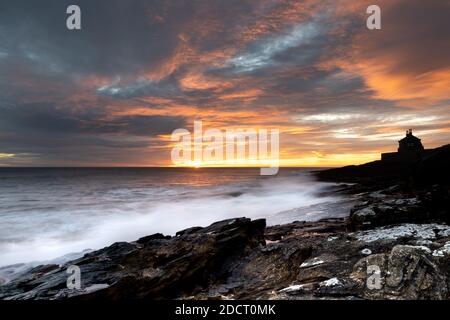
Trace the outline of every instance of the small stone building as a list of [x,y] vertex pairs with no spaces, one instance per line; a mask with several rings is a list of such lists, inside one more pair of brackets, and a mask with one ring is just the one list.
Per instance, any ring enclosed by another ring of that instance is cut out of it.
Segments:
[[398,151],[399,153],[412,152],[420,152],[424,151],[424,148],[422,144],[420,139],[416,137],[412,134],[412,129],[409,129],[406,133],[405,137],[399,141],[399,146]]
[[381,160],[385,162],[411,162],[419,160],[425,155],[429,153],[430,150],[425,150],[420,139],[413,135],[412,129],[406,130],[406,136],[402,139],[399,142],[398,152],[384,153],[381,156]]

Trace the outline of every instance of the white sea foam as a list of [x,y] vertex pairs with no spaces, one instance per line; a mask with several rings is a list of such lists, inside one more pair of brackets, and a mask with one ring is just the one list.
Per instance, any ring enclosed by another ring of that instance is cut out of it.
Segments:
[[[202,178],[197,176],[162,178],[155,176],[111,177],[107,175],[87,180],[79,179],[75,184],[72,177],[61,181],[52,178],[38,183],[32,182],[19,188],[10,188],[9,193],[0,196],[0,266],[23,262],[38,261],[53,259],[71,252],[79,252],[87,248],[98,249],[118,241],[132,241],[143,236],[159,232],[172,235],[177,231],[194,226],[205,226],[216,221],[235,217],[266,218],[269,224],[287,223],[296,220],[315,220],[328,216],[347,215],[347,210],[342,205],[340,211],[336,211],[336,205],[331,205],[343,199],[332,197],[321,197],[316,194],[329,184],[315,182],[301,171],[293,173],[265,179],[258,177],[248,177],[244,179],[237,177],[217,177],[218,181],[211,182],[211,177]],[[0,183],[0,189],[7,190],[5,183]],[[330,213],[330,207],[334,208]]]

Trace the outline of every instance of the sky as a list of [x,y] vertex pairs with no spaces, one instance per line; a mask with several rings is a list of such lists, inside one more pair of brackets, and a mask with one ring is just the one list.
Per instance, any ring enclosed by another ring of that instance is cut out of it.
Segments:
[[[0,166],[171,166],[171,133],[178,128],[192,129],[195,120],[202,120],[204,128],[230,129],[245,128],[280,129],[280,164],[287,166],[336,166],[378,160],[381,152],[395,151],[406,130],[412,128],[415,135],[421,138],[427,149],[450,143],[450,2],[446,0],[362,0],[358,1],[336,0],[189,0],[57,0],[25,1],[0,0]],[[81,30],[70,31],[66,27],[66,7],[76,3],[81,9]],[[382,30],[370,30],[366,27],[367,7],[376,3],[381,9]]]

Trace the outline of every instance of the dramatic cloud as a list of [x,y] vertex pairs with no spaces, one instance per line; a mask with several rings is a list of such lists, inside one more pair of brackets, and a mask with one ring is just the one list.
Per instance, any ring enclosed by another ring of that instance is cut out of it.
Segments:
[[382,30],[366,29],[366,9],[372,1],[330,0],[255,0],[206,1],[144,0],[126,1],[77,0],[82,12],[82,31],[68,31],[65,24],[66,8],[74,1],[35,1],[17,0],[0,2],[0,165],[40,166],[89,165],[170,165],[171,132],[178,128],[192,129],[193,120],[203,120],[205,128],[279,128],[281,132],[281,163],[285,165],[325,166],[368,161],[377,158],[382,151],[393,150],[406,129],[413,128],[428,148],[450,142],[450,2],[442,0],[381,0],[376,3],[382,8]]

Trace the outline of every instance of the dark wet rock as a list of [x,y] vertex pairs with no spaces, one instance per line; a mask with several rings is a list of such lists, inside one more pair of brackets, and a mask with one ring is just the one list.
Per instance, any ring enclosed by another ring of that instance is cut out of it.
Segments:
[[[423,246],[397,245],[388,253],[378,254],[361,259],[354,267],[354,271],[352,277],[358,281],[363,289],[363,297],[373,299],[437,299],[446,299],[448,295],[447,275],[444,269],[439,267],[439,263],[432,258],[431,251]],[[367,280],[367,269],[371,266],[379,267],[381,280],[378,287],[374,286],[369,288],[365,285]]]
[[277,241],[290,236],[295,235],[299,230],[303,235],[307,232],[314,233],[331,233],[342,232],[348,229],[347,219],[341,218],[327,218],[314,222],[298,221],[288,224],[273,226],[266,228],[265,232],[265,236],[266,240],[271,241]]
[[[450,279],[450,227],[441,223],[419,224],[406,223],[373,228],[349,233],[348,228],[350,222],[346,219],[328,219],[317,222],[296,222],[289,224],[265,227],[265,221],[240,218],[220,222],[174,237],[155,236],[136,243],[116,243],[109,247],[89,253],[62,266],[48,265],[35,268],[6,284],[0,287],[0,299],[122,299],[126,298],[179,299],[448,299]],[[76,264],[81,270],[82,287],[78,290],[67,289],[67,267]],[[368,284],[372,266],[379,267],[380,287],[374,290]]]
[[[351,233],[331,234],[325,240],[319,235],[303,239],[310,244],[312,249],[310,257],[303,262],[295,280],[289,283],[284,283],[285,287],[263,296],[264,298],[283,299],[433,299],[449,299],[450,251],[443,254],[439,251],[450,238],[450,227],[442,224],[401,224],[398,225]],[[370,285],[373,266],[380,271],[380,286],[376,288]]]
[[145,244],[151,241],[155,240],[159,240],[170,239],[170,236],[166,236],[160,233],[157,233],[155,234],[143,237],[137,240],[136,243],[141,244]]
[[[175,298],[198,291],[212,283],[227,277],[234,262],[247,257],[254,248],[264,244],[263,236],[265,221],[240,218],[219,222],[194,232],[173,237],[153,236],[134,243],[116,243],[103,249],[89,253],[56,269],[52,266],[41,266],[0,287],[0,298],[7,299],[59,299],[72,297],[85,298],[103,297],[112,299],[131,298]],[[69,290],[66,285],[68,275],[66,271],[69,265],[77,265],[81,270],[82,289],[78,290]]]
[[445,222],[450,224],[450,189],[448,186],[440,185],[433,185],[429,188],[423,189],[421,193],[418,196],[430,212],[432,217],[437,220]]
[[180,236],[194,233],[201,230],[202,229],[204,228],[200,227],[190,227],[192,228],[188,228],[181,231],[176,232],[176,236]]
[[369,196],[367,200],[357,205],[351,210],[350,219],[352,228],[357,230],[377,227],[405,222],[424,222],[430,217],[430,213],[424,204],[418,198],[386,197],[382,196],[374,197]]
[[434,151],[418,163],[413,173],[413,177],[416,182],[422,184],[435,184],[450,185],[450,145],[446,145],[439,148],[434,149]]
[[450,203],[449,188],[441,185],[434,185],[432,186],[405,193],[394,188],[388,188],[374,192],[364,193],[359,196],[359,203],[352,208],[350,214],[350,225],[353,230],[369,229],[374,227],[383,226],[401,223],[420,223],[439,222],[450,223]]
[[379,160],[360,165],[354,165],[338,168],[320,171],[316,172],[316,176],[321,180],[326,181],[331,181],[353,183],[358,183],[357,188],[362,191],[371,190],[377,190],[382,189],[400,181],[403,181],[409,177],[414,170],[414,164],[392,163],[385,163]]

